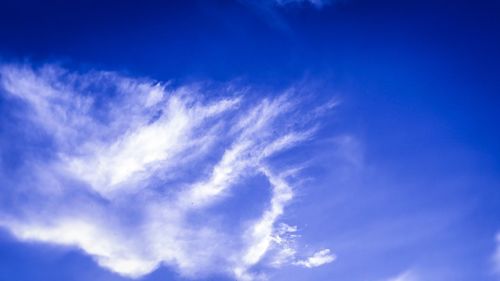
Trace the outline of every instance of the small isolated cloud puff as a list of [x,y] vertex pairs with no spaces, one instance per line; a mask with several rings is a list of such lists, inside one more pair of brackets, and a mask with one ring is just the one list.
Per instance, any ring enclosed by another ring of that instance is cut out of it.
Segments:
[[317,267],[333,262],[336,258],[336,256],[332,254],[331,253],[329,249],[325,249],[315,253],[311,256],[306,259],[297,261],[295,264],[308,268],[312,268]]
[[[0,69],[0,96],[10,107],[4,116],[14,125],[2,131],[1,193],[0,224],[19,239],[77,247],[92,257],[99,265],[124,276],[139,277],[154,271],[159,265],[166,265],[189,277],[219,273],[228,274],[239,280],[255,280],[254,266],[270,261],[313,267],[331,262],[335,258],[327,248],[304,260],[296,261],[293,234],[296,228],[277,223],[295,194],[291,184],[294,167],[274,167],[268,159],[313,137],[315,128],[306,112],[297,108],[297,101],[290,92],[261,98],[250,98],[243,95],[247,90],[228,85],[214,87],[200,84],[175,87],[145,79],[126,77],[110,72],[73,73],[53,65],[35,68],[25,65],[3,65]],[[271,191],[269,200],[258,215],[232,221],[229,228],[223,221],[232,219],[228,212],[221,214],[213,211],[238,194],[238,188],[253,177],[264,177]],[[16,163],[9,165],[8,153],[15,154]],[[7,204],[14,197],[16,204]]]

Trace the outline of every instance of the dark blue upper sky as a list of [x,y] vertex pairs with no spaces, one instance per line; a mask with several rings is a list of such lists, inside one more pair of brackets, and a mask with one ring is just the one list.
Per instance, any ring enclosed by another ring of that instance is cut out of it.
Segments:
[[[25,63],[36,66],[55,63],[76,71],[107,70],[163,81],[171,80],[174,85],[199,81],[233,81],[275,91],[296,83],[304,84],[319,102],[337,98],[341,102],[322,124],[317,140],[283,157],[292,161],[315,157],[319,159],[305,170],[312,188],[300,192],[299,199],[292,203],[286,218],[302,227],[301,234],[310,244],[332,248],[338,259],[333,263],[309,270],[293,267],[272,271],[269,280],[365,280],[369,281],[452,280],[462,281],[499,280],[495,268],[496,237],[500,224],[500,1],[393,1],[335,0],[320,7],[304,2],[280,5],[270,0],[166,1],[63,1],[5,0],[0,3],[0,59],[3,63]],[[0,281],[23,280],[128,280],[97,266],[91,258],[80,252],[51,245],[19,242],[6,230],[0,233]],[[174,270],[161,268],[142,280],[182,280]],[[0,141],[3,167],[16,161],[6,141]],[[7,139],[9,116],[0,117],[0,137]],[[7,112],[11,105],[4,97],[0,101],[0,112]],[[232,280],[228,277],[214,276],[206,280]]]

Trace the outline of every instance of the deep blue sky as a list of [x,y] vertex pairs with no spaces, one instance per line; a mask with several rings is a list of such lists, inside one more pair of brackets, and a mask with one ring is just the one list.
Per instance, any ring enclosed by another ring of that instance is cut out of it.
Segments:
[[[302,159],[323,151],[320,161],[308,168],[311,188],[303,191],[286,216],[304,227],[300,233],[307,239],[332,248],[339,257],[336,261],[323,267],[308,270],[292,267],[273,272],[269,280],[386,280],[406,271],[416,272],[421,280],[454,280],[459,281],[498,280],[492,260],[496,248],[495,237],[500,227],[500,1],[337,1],[318,8],[306,3],[280,6],[268,1],[55,1],[5,0],[0,3],[0,58],[4,63],[23,62],[35,65],[58,63],[75,70],[110,70],[179,84],[203,80],[222,82],[236,80],[267,89],[281,89],[299,81],[315,87],[310,90],[321,102],[335,96],[342,102],[322,125],[318,139],[289,158]],[[0,236],[0,281],[23,280],[127,280],[97,266],[91,258],[78,251],[53,246],[18,242],[5,230]],[[171,269],[162,268],[143,280],[181,280]],[[356,159],[342,158],[330,142],[320,141],[334,136],[337,145],[351,151]],[[224,277],[212,277],[208,280],[231,280]],[[8,118],[2,118],[0,126],[5,126]],[[0,110],[6,110],[6,103],[2,101]]]

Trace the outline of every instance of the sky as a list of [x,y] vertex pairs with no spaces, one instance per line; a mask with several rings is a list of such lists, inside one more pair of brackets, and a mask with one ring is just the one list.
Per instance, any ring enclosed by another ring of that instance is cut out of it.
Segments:
[[279,0],[89,1],[37,0],[5,0],[0,2],[0,281],[132,281],[232,281],[337,281],[500,281],[500,53],[500,1]]

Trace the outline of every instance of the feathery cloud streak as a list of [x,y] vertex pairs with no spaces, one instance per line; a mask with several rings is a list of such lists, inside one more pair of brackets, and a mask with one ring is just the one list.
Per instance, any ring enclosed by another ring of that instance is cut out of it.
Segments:
[[[244,90],[228,85],[212,88],[200,84],[175,87],[145,79],[127,77],[111,72],[75,73],[50,65],[35,69],[25,65],[3,65],[0,70],[2,99],[11,105],[9,115],[14,125],[8,132],[18,138],[1,142],[3,151],[16,151],[19,164],[12,166],[3,152],[1,170],[2,202],[16,200],[12,206],[0,209],[0,224],[20,240],[43,242],[77,247],[94,258],[100,266],[129,277],[139,277],[154,271],[160,264],[172,267],[184,275],[192,277],[215,273],[229,274],[240,280],[254,280],[256,275],[253,268],[270,260],[270,266],[292,264],[313,267],[335,260],[327,248],[310,257],[300,261],[288,234],[296,228],[290,226],[284,231],[283,224],[276,225],[295,192],[290,183],[293,167],[273,167],[268,159],[313,137],[314,127],[309,118],[299,117],[305,113],[297,111],[296,101],[290,93],[259,98],[247,98]],[[259,176],[265,178],[271,194],[259,216],[237,220],[232,229],[228,229],[211,209],[229,201],[248,180]]]
[[410,270],[408,270],[398,275],[398,276],[387,279],[387,281],[415,281],[419,280],[416,276],[414,272]]

